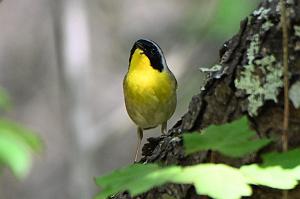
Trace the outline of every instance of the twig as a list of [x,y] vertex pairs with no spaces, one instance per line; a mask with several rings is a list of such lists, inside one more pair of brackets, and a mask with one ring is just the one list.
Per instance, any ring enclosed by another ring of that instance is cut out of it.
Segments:
[[286,13],[286,9],[285,2],[284,0],[280,0],[281,6],[281,17],[282,33],[283,41],[282,39],[283,54],[283,58],[284,78],[284,110],[283,125],[282,144],[283,151],[287,151],[288,149],[288,136],[289,116],[289,101],[288,97],[289,81],[288,61],[288,31]]
[[[283,122],[282,143],[282,150],[287,152],[288,148],[288,137],[289,117],[289,100],[288,96],[289,82],[288,60],[288,31],[287,22],[286,9],[286,5],[284,0],[280,0],[281,16],[282,36],[283,59],[284,77],[284,109]],[[288,199],[288,191],[284,190],[282,193],[282,198],[284,199]]]

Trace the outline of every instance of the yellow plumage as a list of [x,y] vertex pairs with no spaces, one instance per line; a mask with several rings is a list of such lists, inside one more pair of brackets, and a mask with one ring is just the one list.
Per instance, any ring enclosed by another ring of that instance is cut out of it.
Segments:
[[[123,82],[123,88],[126,108],[129,115],[138,128],[139,141],[142,139],[144,129],[154,128],[159,125],[162,125],[162,133],[166,132],[166,125],[169,118],[171,117],[175,110],[177,101],[176,98],[176,93],[177,83],[175,77],[166,65],[163,55],[160,49],[157,51],[161,57],[162,61],[159,69],[151,65],[151,59],[157,59],[153,57],[148,58],[147,54],[153,56],[147,52],[148,48],[135,47],[132,51],[128,71]],[[155,48],[159,48],[155,43]],[[139,142],[137,152],[139,150]],[[135,159],[137,158],[137,153]]]
[[174,77],[167,72],[160,72],[152,68],[148,59],[145,54],[140,54],[141,49],[136,49],[133,55],[129,70],[124,80],[124,90],[125,102],[128,113],[131,119],[140,127],[144,129],[155,127],[167,121],[171,117],[175,110],[176,106],[176,81]]

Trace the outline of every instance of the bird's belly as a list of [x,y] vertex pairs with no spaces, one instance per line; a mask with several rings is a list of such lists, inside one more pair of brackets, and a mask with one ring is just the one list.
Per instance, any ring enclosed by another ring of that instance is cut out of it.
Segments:
[[[139,127],[144,128],[149,128],[154,127],[163,123],[167,121],[171,117],[175,110],[176,106],[176,92],[173,86],[169,82],[165,85],[155,85],[140,84],[136,84],[135,82],[131,84],[124,84],[124,90],[125,102],[127,111],[130,117]],[[164,83],[161,80],[160,83]]]

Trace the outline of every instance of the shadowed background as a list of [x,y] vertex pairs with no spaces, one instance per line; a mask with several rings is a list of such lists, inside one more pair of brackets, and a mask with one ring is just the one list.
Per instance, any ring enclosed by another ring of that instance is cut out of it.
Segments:
[[[169,67],[178,79],[178,101],[177,110],[169,122],[169,127],[175,124],[185,112],[192,96],[199,91],[205,76],[199,71],[199,67],[210,67],[218,60],[218,50],[224,41],[230,38],[239,28],[239,21],[254,9],[257,1],[247,0],[210,0],[192,1],[169,0],[163,1],[155,0],[151,1],[125,0],[121,1],[97,0],[86,1],[82,0],[5,0],[0,5],[0,23],[1,27],[0,46],[0,86],[6,89],[11,97],[14,107],[6,116],[23,124],[32,129],[41,136],[46,149],[35,158],[31,172],[25,180],[19,181],[6,169],[0,179],[0,188],[1,198],[14,199],[90,198],[98,191],[92,177],[101,175],[113,169],[132,163],[136,146],[136,128],[127,115],[123,100],[122,81],[128,67],[129,52],[136,39],[148,38],[157,42],[163,50]],[[159,136],[159,128],[145,132],[145,136]]]

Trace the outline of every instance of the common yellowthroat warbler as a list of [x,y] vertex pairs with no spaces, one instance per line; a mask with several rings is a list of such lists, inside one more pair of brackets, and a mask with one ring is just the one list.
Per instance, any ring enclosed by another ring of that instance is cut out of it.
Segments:
[[128,71],[123,82],[123,88],[126,108],[130,117],[137,126],[138,142],[134,160],[136,163],[143,135],[143,130],[154,128],[161,124],[161,133],[166,135],[167,127],[167,121],[173,114],[175,110],[177,101],[176,92],[177,86],[177,82],[175,77],[168,67],[162,51],[158,45],[153,41],[144,39],[140,39],[133,44],[130,54]]

